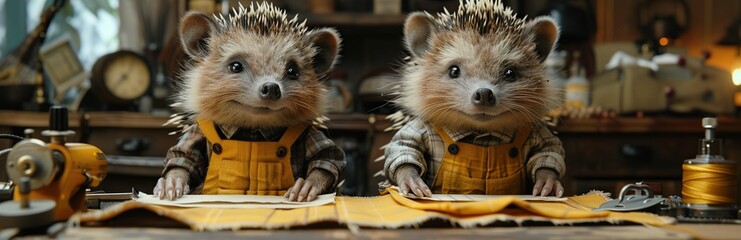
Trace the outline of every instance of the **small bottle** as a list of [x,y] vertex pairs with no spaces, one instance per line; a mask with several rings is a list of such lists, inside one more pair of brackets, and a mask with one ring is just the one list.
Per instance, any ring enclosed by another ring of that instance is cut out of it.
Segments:
[[573,65],[571,73],[571,76],[565,84],[565,89],[566,93],[565,100],[565,104],[566,108],[579,109],[586,108],[589,104],[589,83],[585,76],[584,69],[579,69],[577,65]]
[[564,51],[554,51],[549,55],[545,61],[545,74],[549,84],[555,91],[557,95],[557,100],[562,103],[566,102],[565,101],[565,86],[566,78],[562,69],[564,66],[566,56]]

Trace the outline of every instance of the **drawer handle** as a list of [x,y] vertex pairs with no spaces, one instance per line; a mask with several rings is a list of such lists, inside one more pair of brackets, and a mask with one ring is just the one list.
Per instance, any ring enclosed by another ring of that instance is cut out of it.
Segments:
[[646,145],[634,144],[626,143],[628,144],[622,144],[620,148],[620,154],[625,158],[632,162],[642,162],[651,161],[653,155],[653,151],[651,147]]
[[149,149],[150,144],[150,140],[146,138],[130,138],[126,139],[116,139],[117,145],[117,149],[121,152],[129,154],[137,154]]

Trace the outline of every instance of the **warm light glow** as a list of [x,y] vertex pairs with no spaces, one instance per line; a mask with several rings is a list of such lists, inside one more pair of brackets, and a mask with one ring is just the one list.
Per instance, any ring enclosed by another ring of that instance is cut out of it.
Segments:
[[662,46],[667,46],[669,43],[669,39],[665,37],[661,37],[659,40],[659,45]]
[[741,68],[736,68],[732,73],[732,77],[733,83],[737,86],[741,86]]

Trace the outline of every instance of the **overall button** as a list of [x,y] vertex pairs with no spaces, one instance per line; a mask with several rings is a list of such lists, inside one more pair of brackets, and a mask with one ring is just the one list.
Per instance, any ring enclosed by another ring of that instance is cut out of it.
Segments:
[[448,151],[449,153],[454,155],[458,153],[459,151],[459,146],[456,144],[452,144],[448,146]]
[[282,147],[279,147],[276,151],[276,153],[277,157],[281,158],[285,156],[286,156],[287,152],[286,148],[281,146]]
[[214,153],[219,154],[222,152],[222,146],[218,143],[214,143],[216,144],[213,144],[212,148]]
[[519,152],[517,148],[516,147],[512,147],[509,151],[509,156],[513,158],[517,157]]

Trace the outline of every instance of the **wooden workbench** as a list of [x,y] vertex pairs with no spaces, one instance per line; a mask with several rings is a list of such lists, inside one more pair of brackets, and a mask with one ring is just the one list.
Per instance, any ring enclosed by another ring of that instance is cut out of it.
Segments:
[[267,230],[257,230],[206,232],[196,232],[186,229],[146,228],[95,228],[91,227],[67,229],[61,236],[62,238],[85,239],[104,239],[108,238],[125,239],[228,239],[239,238],[262,239],[300,239],[304,240],[321,239],[475,239],[479,238],[496,239],[698,239],[741,239],[741,225],[719,224],[680,224],[665,228],[659,228],[643,226],[568,226],[518,227],[502,227],[467,229],[453,228],[397,229],[360,229],[354,232],[344,228],[319,229]]

